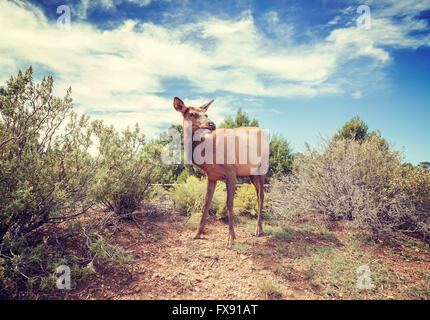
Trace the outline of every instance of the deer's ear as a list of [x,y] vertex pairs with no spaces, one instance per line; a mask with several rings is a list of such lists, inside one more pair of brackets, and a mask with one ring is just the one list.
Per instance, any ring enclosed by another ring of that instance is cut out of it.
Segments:
[[175,97],[173,103],[173,105],[176,111],[183,113],[185,113],[187,109],[187,108],[182,100],[177,97]]
[[200,107],[200,109],[204,111],[205,113],[209,107],[214,101],[214,99],[212,99],[212,100],[205,104]]

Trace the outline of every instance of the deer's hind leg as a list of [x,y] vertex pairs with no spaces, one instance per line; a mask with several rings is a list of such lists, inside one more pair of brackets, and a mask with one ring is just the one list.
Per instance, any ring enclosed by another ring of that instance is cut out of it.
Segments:
[[236,182],[236,176],[235,174],[226,177],[227,195],[227,205],[229,225],[229,231],[228,244],[233,244],[235,239],[235,235],[233,223],[233,210],[234,198]]
[[262,233],[262,212],[264,200],[264,191],[263,186],[264,188],[265,175],[251,175],[250,179],[256,189],[258,206],[258,215],[256,228],[255,235],[259,237]]
[[209,209],[214,193],[216,186],[217,181],[215,180],[210,180],[208,179],[207,185],[207,189],[204,206],[203,211],[198,229],[196,235],[192,238],[195,239],[200,239],[204,229],[204,226],[205,222]]

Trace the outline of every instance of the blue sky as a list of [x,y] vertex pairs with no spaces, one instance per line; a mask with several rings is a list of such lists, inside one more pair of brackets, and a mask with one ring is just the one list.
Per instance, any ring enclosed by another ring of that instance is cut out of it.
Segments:
[[[383,136],[398,150],[404,149],[406,160],[416,164],[422,161],[430,161],[430,0],[380,0],[376,1],[330,0],[303,1],[297,0],[271,1],[246,1],[139,0],[9,1],[1,0],[0,5],[0,79],[2,83],[18,70],[32,64],[37,78],[52,73],[56,81],[55,93],[60,96],[71,85],[76,110],[113,124],[120,129],[138,122],[151,138],[173,123],[181,123],[181,117],[172,107],[173,96],[179,96],[189,105],[197,106],[213,98],[215,102],[208,111],[209,117],[218,123],[241,107],[260,122],[260,126],[285,135],[295,151],[302,151],[305,141],[315,146],[324,137],[332,136],[351,116],[359,115],[372,129],[380,129]],[[60,29],[57,25],[57,8],[65,4],[71,9],[71,29]],[[361,4],[370,7],[370,29],[357,28],[357,19],[362,15],[356,11]]]

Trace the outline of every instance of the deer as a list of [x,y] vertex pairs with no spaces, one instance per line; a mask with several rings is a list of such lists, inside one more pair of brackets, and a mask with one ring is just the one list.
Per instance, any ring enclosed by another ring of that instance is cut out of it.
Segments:
[[[214,99],[197,108],[191,106],[187,107],[181,99],[174,97],[173,103],[174,109],[183,115],[183,135],[186,163],[191,163],[202,169],[205,173],[207,178],[207,186],[202,215],[194,239],[201,239],[205,223],[216,186],[218,180],[225,180],[227,192],[227,201],[228,221],[229,227],[228,244],[232,245],[236,238],[233,223],[233,206],[235,190],[238,177],[249,177],[256,191],[258,206],[258,211],[255,235],[259,237],[262,233],[262,213],[264,198],[264,184],[268,168],[269,144],[267,136],[261,128],[255,127],[242,127],[231,129],[216,129],[215,123],[209,119],[206,113],[209,107],[213,103]],[[253,149],[253,152],[248,152],[248,147]]]

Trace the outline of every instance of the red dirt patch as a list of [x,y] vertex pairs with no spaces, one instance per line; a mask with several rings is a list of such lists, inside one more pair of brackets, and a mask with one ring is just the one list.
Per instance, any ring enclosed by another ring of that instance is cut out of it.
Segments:
[[[135,257],[133,262],[126,266],[105,270],[97,269],[97,274],[91,276],[74,290],[66,294],[65,298],[90,299],[191,299],[265,299],[269,297],[263,291],[274,290],[274,296],[281,299],[328,299],[321,291],[321,287],[311,281],[305,267],[303,260],[286,258],[273,235],[266,234],[261,237],[255,237],[243,226],[235,223],[236,243],[231,247],[227,246],[228,224],[209,217],[203,239],[192,240],[195,231],[186,226],[185,218],[174,215],[164,215],[160,217],[146,217],[143,212],[135,213],[138,222],[131,220],[123,220],[115,227],[109,227],[113,233],[114,241]],[[428,272],[430,255],[427,251],[418,253],[425,260],[409,261],[379,246],[363,245],[361,246],[383,261],[394,272],[408,277],[420,271]],[[319,245],[342,250],[342,240],[348,237],[340,224],[332,228],[335,239],[325,237],[319,232],[299,232],[291,242],[286,242],[287,250],[302,244],[303,248]],[[303,224],[310,220],[290,224],[292,229],[304,230]],[[398,291],[391,294],[398,297]],[[342,298],[354,299],[348,296]]]

